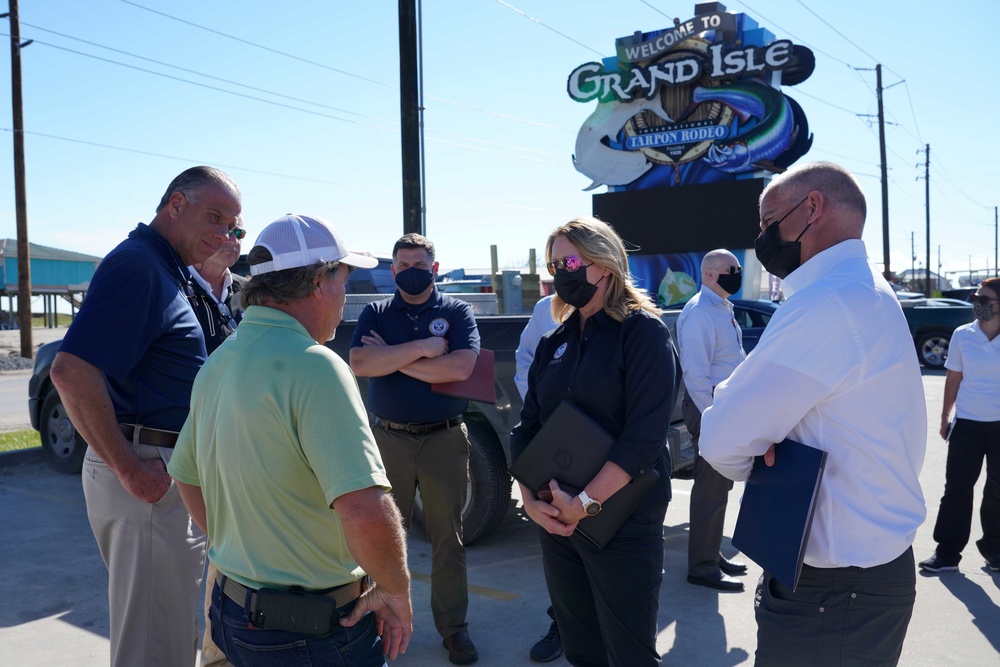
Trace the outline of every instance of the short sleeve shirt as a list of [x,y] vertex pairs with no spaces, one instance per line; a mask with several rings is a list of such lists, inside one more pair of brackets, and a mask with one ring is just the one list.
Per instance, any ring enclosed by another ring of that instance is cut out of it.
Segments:
[[[361,337],[374,330],[391,346],[435,336],[447,338],[449,352],[469,349],[479,354],[480,338],[471,307],[465,302],[443,295],[435,288],[430,297],[424,304],[409,305],[397,294],[392,298],[367,305],[359,316],[351,347],[362,347]],[[402,423],[435,423],[463,414],[468,405],[468,400],[432,393],[430,384],[397,371],[386,376],[370,378],[368,407],[379,418]]]
[[188,413],[191,386],[207,355],[202,330],[189,302],[189,275],[179,257],[164,237],[145,224],[140,225],[98,265],[81,308],[61,344],[60,351],[70,353],[99,368],[103,372],[118,421],[179,432]]
[[995,337],[992,341],[988,339],[976,321],[957,328],[954,332],[949,345],[948,356],[945,365],[946,369],[962,373],[962,380],[959,386],[956,403],[956,416],[960,418],[984,422],[1000,421],[1000,336]]
[[348,547],[341,518],[330,506],[339,496],[370,487],[390,488],[354,376],[346,362],[324,345],[318,344],[295,318],[273,308],[252,305],[232,336],[212,354],[193,386],[191,410],[167,469],[180,482],[201,487],[206,506],[211,559],[221,572],[252,588],[300,586],[310,591],[346,584],[363,575]]

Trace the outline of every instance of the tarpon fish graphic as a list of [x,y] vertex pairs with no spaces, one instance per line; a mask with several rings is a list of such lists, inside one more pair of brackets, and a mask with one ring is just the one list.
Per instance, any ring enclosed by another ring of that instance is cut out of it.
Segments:
[[769,162],[785,151],[793,140],[794,117],[791,107],[782,92],[758,83],[737,83],[713,88],[698,86],[693,89],[692,98],[695,103],[718,101],[732,108],[744,122],[751,117],[757,118],[758,122],[752,129],[735,137],[715,142],[709,149],[704,159],[711,166],[727,173],[740,173],[748,170],[754,165]]
[[663,109],[658,97],[651,99],[640,99],[629,102],[613,102],[599,103],[593,114],[585,121],[578,134],[573,161],[575,168],[594,181],[583,190],[588,191],[602,185],[622,185],[630,183],[650,169],[652,165],[641,151],[616,150],[604,143],[605,137],[613,141],[627,121],[634,116],[644,111],[651,111],[666,122],[673,122]]

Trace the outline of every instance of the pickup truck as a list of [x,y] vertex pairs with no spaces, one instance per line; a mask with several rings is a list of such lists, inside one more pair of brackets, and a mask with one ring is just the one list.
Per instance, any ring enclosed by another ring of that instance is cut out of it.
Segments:
[[[512,480],[508,473],[510,431],[518,422],[522,402],[514,382],[515,368],[515,353],[521,333],[528,320],[528,315],[476,315],[483,347],[495,353],[496,404],[471,402],[464,416],[471,442],[469,489],[463,515],[466,543],[470,544],[486,536],[503,521],[511,501]],[[33,427],[40,431],[42,444],[51,465],[63,473],[76,474],[81,470],[86,443],[73,427],[49,378],[49,369],[59,346],[59,341],[41,346],[37,352],[33,374],[29,382],[29,411]],[[680,415],[680,397],[678,397],[668,438],[673,476],[685,477],[694,463],[694,448]],[[361,306],[369,301],[386,298],[385,294],[373,295],[351,294],[343,321],[328,346],[346,359]],[[677,312],[668,311],[662,316],[674,337]],[[367,399],[367,378],[358,378],[362,395]],[[477,302],[494,295],[474,294],[466,297]],[[414,523],[420,525],[421,516],[414,516]],[[462,293],[450,295],[463,299]],[[416,504],[419,515],[419,497]]]
[[927,369],[942,369],[947,357],[950,338],[955,329],[974,320],[974,316],[971,304],[953,299],[929,298],[915,298],[911,299],[899,299],[914,342],[919,360]]

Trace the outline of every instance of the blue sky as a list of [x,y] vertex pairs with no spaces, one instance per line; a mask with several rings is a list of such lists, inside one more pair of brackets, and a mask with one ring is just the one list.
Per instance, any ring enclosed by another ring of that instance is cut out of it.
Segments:
[[[103,256],[139,221],[148,221],[169,179],[191,164],[210,163],[228,171],[242,187],[249,243],[266,223],[287,212],[315,214],[332,221],[352,247],[385,253],[402,230],[399,142],[397,2],[367,2],[220,0],[21,0],[22,38],[36,41],[22,52],[29,230],[34,243]],[[997,73],[1000,2],[756,0],[724,3],[729,11],[744,11],[777,36],[813,48],[818,66],[809,81],[783,90],[803,106],[816,140],[807,159],[836,160],[857,173],[870,201],[865,240],[874,261],[883,259],[877,122],[874,67],[882,62],[888,148],[891,267],[898,271],[911,267],[911,232],[920,267],[925,257],[924,144],[930,144],[931,268],[948,270],[994,267],[994,206],[1000,203],[994,117],[1000,105]],[[566,93],[567,76],[579,64],[613,55],[615,38],[665,27],[694,16],[694,3],[659,0],[436,0],[422,5],[426,147],[427,234],[437,243],[442,268],[486,267],[496,243],[501,267],[523,266],[530,247],[542,251],[549,230],[592,209],[588,181],[571,164],[577,130],[596,105],[575,103]],[[0,190],[0,237],[15,238],[8,50],[3,48],[0,60]]]

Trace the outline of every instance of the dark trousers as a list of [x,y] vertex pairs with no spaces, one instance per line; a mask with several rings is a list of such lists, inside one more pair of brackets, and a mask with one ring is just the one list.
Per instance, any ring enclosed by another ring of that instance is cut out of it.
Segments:
[[898,662],[915,599],[915,572],[912,548],[908,548],[901,556],[886,564],[869,568],[817,568],[804,565],[800,580],[795,592],[765,572],[761,578],[756,591],[758,636],[755,664],[759,667],[785,666],[790,667],[895,666]]
[[565,656],[569,663],[577,667],[603,666],[640,667],[660,664],[660,657],[656,650],[656,627],[659,593],[663,575],[663,548],[662,526],[667,504],[666,492],[653,490],[657,497],[651,502],[645,501],[604,548],[599,549],[579,534],[566,538],[551,535],[539,528],[545,575]]
[[937,551],[944,559],[958,563],[962,551],[969,541],[974,500],[974,486],[977,482],[985,459],[987,474],[980,511],[983,538],[976,543],[983,555],[1000,555],[1000,422],[981,422],[957,418],[949,443],[947,458],[945,488],[934,530],[933,537],[938,544]]
[[[719,473],[698,455],[693,470],[693,482],[689,510],[688,574],[692,576],[703,576],[719,570],[720,552],[729,493],[733,487],[733,482]],[[682,402],[682,415],[696,447],[700,436],[701,413],[685,392]]]
[[432,550],[431,608],[437,630],[445,638],[467,628],[468,589],[465,547],[462,540],[462,511],[467,494],[470,443],[468,442],[466,426],[462,425],[423,435],[412,435],[406,432],[373,425],[373,430],[392,489],[392,495],[400,510],[404,523],[408,527],[412,515],[415,492],[419,486],[425,526]]

